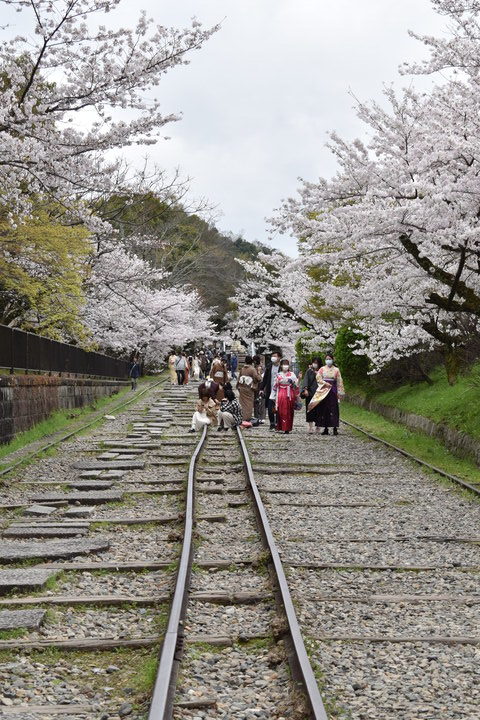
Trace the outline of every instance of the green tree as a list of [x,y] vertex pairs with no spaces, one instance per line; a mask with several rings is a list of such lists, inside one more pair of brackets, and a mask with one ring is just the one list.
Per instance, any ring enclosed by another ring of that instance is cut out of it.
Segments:
[[87,260],[91,250],[88,231],[82,226],[69,227],[61,224],[55,216],[55,207],[42,206],[39,201],[31,217],[21,220],[9,218],[5,208],[0,208],[0,322],[8,325],[44,335],[53,339],[74,341],[85,343],[88,338],[81,316],[84,303],[83,284],[88,272]]
[[354,328],[347,326],[342,326],[337,333],[335,343],[335,362],[341,370],[342,376],[346,384],[354,385],[363,383],[368,378],[369,360],[365,355],[355,355],[352,348],[358,340],[363,340],[366,338]]

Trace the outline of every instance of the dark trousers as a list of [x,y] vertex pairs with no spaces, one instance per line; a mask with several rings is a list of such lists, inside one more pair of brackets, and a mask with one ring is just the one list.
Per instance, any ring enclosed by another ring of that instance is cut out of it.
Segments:
[[270,425],[276,425],[275,401],[275,400],[268,399],[268,414]]
[[185,380],[185,370],[177,370],[176,373],[177,373],[177,377],[178,385],[183,385]]

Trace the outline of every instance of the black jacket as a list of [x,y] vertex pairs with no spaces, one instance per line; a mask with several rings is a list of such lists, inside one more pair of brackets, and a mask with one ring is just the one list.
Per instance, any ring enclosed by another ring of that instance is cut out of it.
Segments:
[[308,393],[309,398],[313,396],[318,386],[316,379],[316,371],[311,368],[309,368],[305,374],[302,385],[302,393],[306,389]]

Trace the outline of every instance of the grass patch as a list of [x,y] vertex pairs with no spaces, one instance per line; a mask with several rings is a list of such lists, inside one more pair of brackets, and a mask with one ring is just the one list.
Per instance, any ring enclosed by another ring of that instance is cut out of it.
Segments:
[[[74,430],[77,425],[89,420],[88,416],[96,412],[112,410],[117,403],[131,393],[130,387],[126,387],[110,396],[100,398],[90,405],[80,408],[56,411],[47,418],[28,430],[18,434],[10,443],[0,446],[0,459],[6,458],[12,453],[22,449],[28,445],[43,440],[52,440],[51,436],[61,431],[68,430]],[[104,421],[101,414],[96,422],[90,427],[78,434],[79,435],[89,431]],[[141,379],[141,385],[155,381],[160,378],[147,376]],[[0,470],[8,466],[8,463],[0,464]]]
[[[375,380],[372,385],[374,392],[366,391],[367,396],[381,403],[426,417],[438,423],[442,423],[452,428],[466,433],[480,440],[480,413],[478,409],[480,405],[480,362],[476,362],[466,373],[460,375],[455,385],[450,386],[447,381],[444,366],[435,367],[430,374],[432,385],[425,383],[406,384],[393,389],[375,388]],[[365,388],[349,388],[350,391],[365,395]]]
[[[392,422],[373,412],[345,403],[341,407],[342,417],[347,421],[357,425],[368,432],[407,451],[422,460],[435,466],[444,471],[470,482],[480,482],[480,469],[472,461],[457,458],[438,440],[418,431],[413,431],[400,424]],[[442,477],[442,481],[457,489],[459,488]],[[468,493],[469,498],[473,495]]]
[[11,630],[0,630],[0,640],[8,640],[20,638],[24,637],[28,634],[28,630],[25,628],[16,628]]
[[[133,705],[135,717],[147,718],[148,707],[158,667],[159,647],[134,649],[122,648],[106,651],[71,651],[67,653],[59,649],[47,648],[41,650],[29,651],[27,655],[29,662],[42,664],[56,674],[60,680],[77,688],[81,694],[86,693],[89,697],[97,693],[105,697],[107,703],[111,703],[111,713],[116,715],[116,711],[125,701]],[[0,651],[0,663],[19,662],[18,650]],[[113,665],[117,670],[107,672]]]

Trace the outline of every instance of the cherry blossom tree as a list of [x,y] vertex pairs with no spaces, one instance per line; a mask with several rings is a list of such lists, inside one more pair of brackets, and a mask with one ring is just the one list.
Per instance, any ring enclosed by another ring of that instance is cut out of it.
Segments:
[[136,349],[141,350],[150,366],[158,365],[171,346],[182,346],[189,341],[201,338],[211,338],[215,336],[215,330],[210,320],[211,309],[204,308],[197,293],[191,288],[170,286],[168,274],[154,268],[147,262],[116,243],[105,242],[94,257],[86,294],[87,300],[85,314],[85,320],[95,342],[108,351],[120,354],[124,354]]
[[432,51],[431,60],[423,66],[424,73],[455,66],[459,72],[435,86],[430,93],[420,93],[411,88],[398,93],[386,88],[386,108],[376,103],[357,103],[357,115],[366,127],[367,141],[347,142],[332,132],[330,146],[338,161],[340,169],[334,179],[302,183],[298,198],[285,201],[273,223],[275,228],[300,238],[304,265],[323,270],[324,280],[316,289],[323,305],[333,309],[342,308],[343,321],[356,325],[369,339],[358,343],[357,352],[369,354],[375,369],[412,351],[441,346],[445,351],[449,380],[454,380],[461,348],[480,328],[480,238],[479,233],[480,201],[480,143],[479,138],[480,96],[477,80],[480,63],[480,28],[475,16],[480,7],[476,2],[450,2],[439,0],[433,4],[456,21],[451,40],[423,39]]
[[[116,151],[131,145],[148,145],[156,142],[167,124],[179,119],[178,115],[162,113],[159,99],[145,99],[155,90],[164,74],[176,66],[189,63],[188,54],[201,46],[217,28],[204,30],[195,18],[190,27],[182,30],[157,26],[142,12],[130,28],[112,29],[101,23],[105,16],[111,14],[112,23],[121,0],[0,0],[0,6],[26,14],[30,23],[30,33],[14,37],[0,46],[0,86],[2,93],[0,112],[0,202],[15,212],[28,210],[30,196],[34,193],[49,194],[78,214],[85,205],[89,207],[106,193],[128,191],[133,175]],[[83,221],[94,220],[90,212],[84,211]]]
[[120,151],[132,145],[149,146],[163,136],[165,126],[181,116],[162,112],[159,98],[152,98],[164,74],[177,66],[188,64],[191,51],[199,49],[218,27],[204,30],[195,18],[189,27],[181,30],[156,25],[142,13],[128,28],[114,28],[115,13],[122,0],[0,0],[6,16],[14,10],[23,14],[28,29],[24,35],[14,37],[0,45],[0,88],[3,96],[0,111],[0,208],[7,209],[12,226],[33,213],[43,202],[56,209],[54,221],[67,227],[82,225],[89,231],[92,252],[88,254],[84,286],[77,303],[83,307],[83,321],[97,347],[120,353],[141,348],[151,360],[160,358],[170,346],[213,333],[207,313],[194,290],[175,285],[167,274],[154,268],[134,252],[147,238],[124,237],[112,228],[112,197],[128,205],[138,197],[150,192],[166,204],[179,202],[185,192],[185,182],[175,176],[168,179],[163,171],[145,161],[138,169],[130,167]]
[[260,253],[255,261],[237,260],[246,271],[246,280],[241,283],[236,293],[231,299],[235,307],[229,319],[229,326],[234,337],[240,339],[248,346],[253,342],[264,345],[293,346],[300,329],[307,330],[306,338],[318,336],[318,328],[309,312],[309,285],[308,278],[303,267],[294,263],[290,258],[279,251],[275,251],[270,254]]

